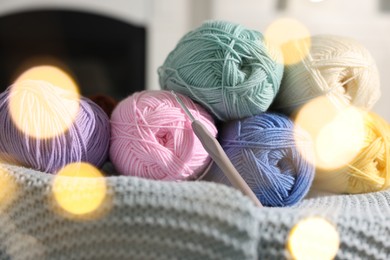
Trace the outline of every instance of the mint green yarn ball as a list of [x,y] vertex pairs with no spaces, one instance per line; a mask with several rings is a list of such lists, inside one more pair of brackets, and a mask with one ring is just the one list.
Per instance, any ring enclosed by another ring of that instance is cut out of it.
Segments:
[[247,29],[241,25],[222,21],[207,21],[198,28],[186,34],[179,42],[175,48],[168,56],[164,63],[159,69],[159,80],[161,88],[175,91],[188,96],[205,107],[220,120],[225,121],[256,115],[266,111],[274,99],[279,89],[283,72],[283,62],[281,50],[265,42],[263,35],[259,32]]

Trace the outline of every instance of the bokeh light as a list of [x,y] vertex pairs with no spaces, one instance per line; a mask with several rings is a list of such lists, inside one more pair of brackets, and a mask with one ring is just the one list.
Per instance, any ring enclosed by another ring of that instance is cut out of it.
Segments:
[[265,40],[271,44],[278,47],[282,50],[284,59],[284,65],[290,65],[295,64],[301,62],[305,58],[306,58],[310,51],[311,43],[310,32],[303,24],[296,20],[291,18],[282,18],[275,21],[269,25],[265,31]]
[[106,198],[107,189],[105,179],[100,171],[90,164],[84,163],[73,163],[66,166],[58,172],[54,180],[52,188],[53,194],[58,206],[71,216],[75,216],[88,215],[92,218],[98,216],[93,214],[97,211]]
[[58,67],[51,65],[39,65],[30,68],[25,71],[16,79],[14,83],[21,82],[27,80],[40,80],[49,82],[53,85],[74,93],[79,93],[79,90],[75,81],[71,76],[62,69]]
[[18,187],[16,182],[14,178],[7,172],[6,168],[1,165],[0,166],[0,212],[6,208],[17,196]]
[[[343,105],[337,106],[333,104],[331,100],[324,96],[316,98],[309,102],[301,108],[295,117],[295,123],[300,127],[307,131],[311,137],[314,145],[315,151],[314,161],[311,162],[318,168],[326,170],[336,169],[346,165],[356,157],[364,145],[365,135],[364,115],[362,111],[352,106]],[[304,155],[304,150],[301,154]]]
[[13,121],[20,131],[29,136],[42,139],[47,138],[51,138],[63,134],[71,125],[74,121],[78,113],[80,105],[80,100],[77,84],[69,75],[59,68],[52,66],[45,65],[31,68],[20,75],[14,83],[10,91],[9,109]]
[[339,235],[334,225],[320,217],[309,217],[297,223],[290,232],[287,244],[287,249],[292,258],[298,260],[310,260],[314,259],[319,260],[326,260],[333,259],[338,252],[340,241]]
[[324,165],[330,165],[334,168],[342,166],[353,160],[363,147],[365,134],[364,125],[364,120],[362,114],[358,110],[353,107],[349,107],[338,114],[331,123],[324,126],[319,133],[316,142],[316,147],[319,158],[319,162]]

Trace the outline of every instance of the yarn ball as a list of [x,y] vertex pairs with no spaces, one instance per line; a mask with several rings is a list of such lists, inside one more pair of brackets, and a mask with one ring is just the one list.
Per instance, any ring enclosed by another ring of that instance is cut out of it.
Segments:
[[220,21],[209,21],[204,23],[198,28],[186,34],[179,42],[173,51],[169,54],[164,63],[158,70],[160,86],[164,89],[173,90],[188,96],[205,107],[220,120],[225,121],[242,118],[258,114],[267,110],[279,89],[283,72],[282,54],[279,49],[265,42],[263,35],[259,32],[247,29],[238,24]]
[[[102,109],[90,100],[45,81],[31,80],[26,80],[13,85],[0,94],[0,125],[2,126],[0,134],[0,161],[19,165],[48,173],[55,173],[68,164],[75,162],[86,162],[99,167],[106,161],[108,154],[110,130],[109,119]],[[73,118],[70,116],[73,106],[75,113]],[[70,123],[64,128],[64,122]]]
[[115,99],[107,95],[100,94],[96,94],[96,95],[89,96],[89,98],[104,110],[106,114],[110,117],[112,113],[112,112],[118,103]]
[[[193,132],[190,120],[172,94],[168,91],[142,91],[133,94],[120,102],[113,112],[111,118],[111,128],[112,134],[111,139],[110,158],[116,170],[122,174],[158,180],[177,181],[192,179],[196,178],[203,173],[211,161],[209,156],[198,139]],[[202,122],[209,131],[215,136],[217,132],[213,119],[200,105],[196,104],[186,96],[178,95],[182,100],[194,117]]]
[[[231,122],[222,127],[220,141],[223,148],[229,158],[237,170],[253,191],[262,204],[266,206],[287,206],[292,205],[300,201],[307,193],[311,185],[315,172],[314,166],[303,158],[309,158],[313,156],[313,146],[306,132],[301,129],[295,128],[293,122],[285,116],[271,113],[265,113],[244,119]],[[218,167],[215,164],[205,178],[207,180],[230,185],[228,180]],[[307,149],[298,149],[297,145],[301,145]],[[302,151],[307,153],[302,156]]]
[[380,85],[379,74],[374,59],[366,48],[354,40],[345,37],[326,35],[319,35],[311,37],[311,47],[309,52],[304,50],[308,48],[306,39],[296,40],[293,42],[297,50],[289,52],[289,55],[296,55],[301,56],[293,59],[302,61],[295,64],[285,66],[284,75],[278,95],[276,97],[272,107],[278,111],[290,114],[302,105],[314,98],[325,95],[335,103],[342,102],[343,105],[350,104],[360,108],[368,109],[372,108],[380,96]]
[[353,160],[341,168],[331,170],[317,169],[315,179],[313,183],[313,188],[317,190],[327,191],[337,193],[351,193],[351,194],[372,192],[386,189],[390,187],[390,166],[389,162],[390,150],[390,125],[381,117],[371,112],[366,112],[364,118],[365,137],[361,150]]

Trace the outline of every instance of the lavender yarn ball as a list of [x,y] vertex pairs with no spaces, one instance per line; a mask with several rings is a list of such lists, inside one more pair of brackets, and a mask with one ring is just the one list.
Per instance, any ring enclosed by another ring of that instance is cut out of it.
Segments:
[[[96,104],[88,99],[70,91],[55,86],[45,81],[29,80],[14,84],[0,95],[0,123],[1,127],[0,134],[0,161],[18,165],[49,173],[54,174],[69,163],[80,162],[86,162],[99,167],[108,159],[108,153],[110,134],[110,128],[109,119],[105,112]],[[74,110],[74,116],[70,115]]]

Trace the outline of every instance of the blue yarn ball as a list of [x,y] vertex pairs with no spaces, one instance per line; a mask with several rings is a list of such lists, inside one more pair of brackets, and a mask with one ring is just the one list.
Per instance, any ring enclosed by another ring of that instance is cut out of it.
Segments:
[[[301,129],[297,129],[291,120],[282,115],[269,113],[263,113],[263,114],[228,123],[222,127],[220,141],[223,148],[235,167],[254,192],[263,205],[268,206],[287,206],[292,205],[300,201],[307,193],[314,177],[315,167],[305,159],[314,156],[313,147],[308,134]],[[229,181],[217,166],[214,165],[205,179],[211,181],[217,182],[230,185]],[[298,150],[297,143],[301,146]]]
[[175,91],[188,96],[205,107],[220,120],[225,121],[256,115],[267,110],[277,93],[281,82],[283,71],[282,55],[279,49],[267,43],[261,33],[253,30],[249,30],[238,24],[220,21],[208,21],[198,28],[186,34],[179,42],[175,48],[168,56],[164,63],[159,69],[159,80],[161,88]]

